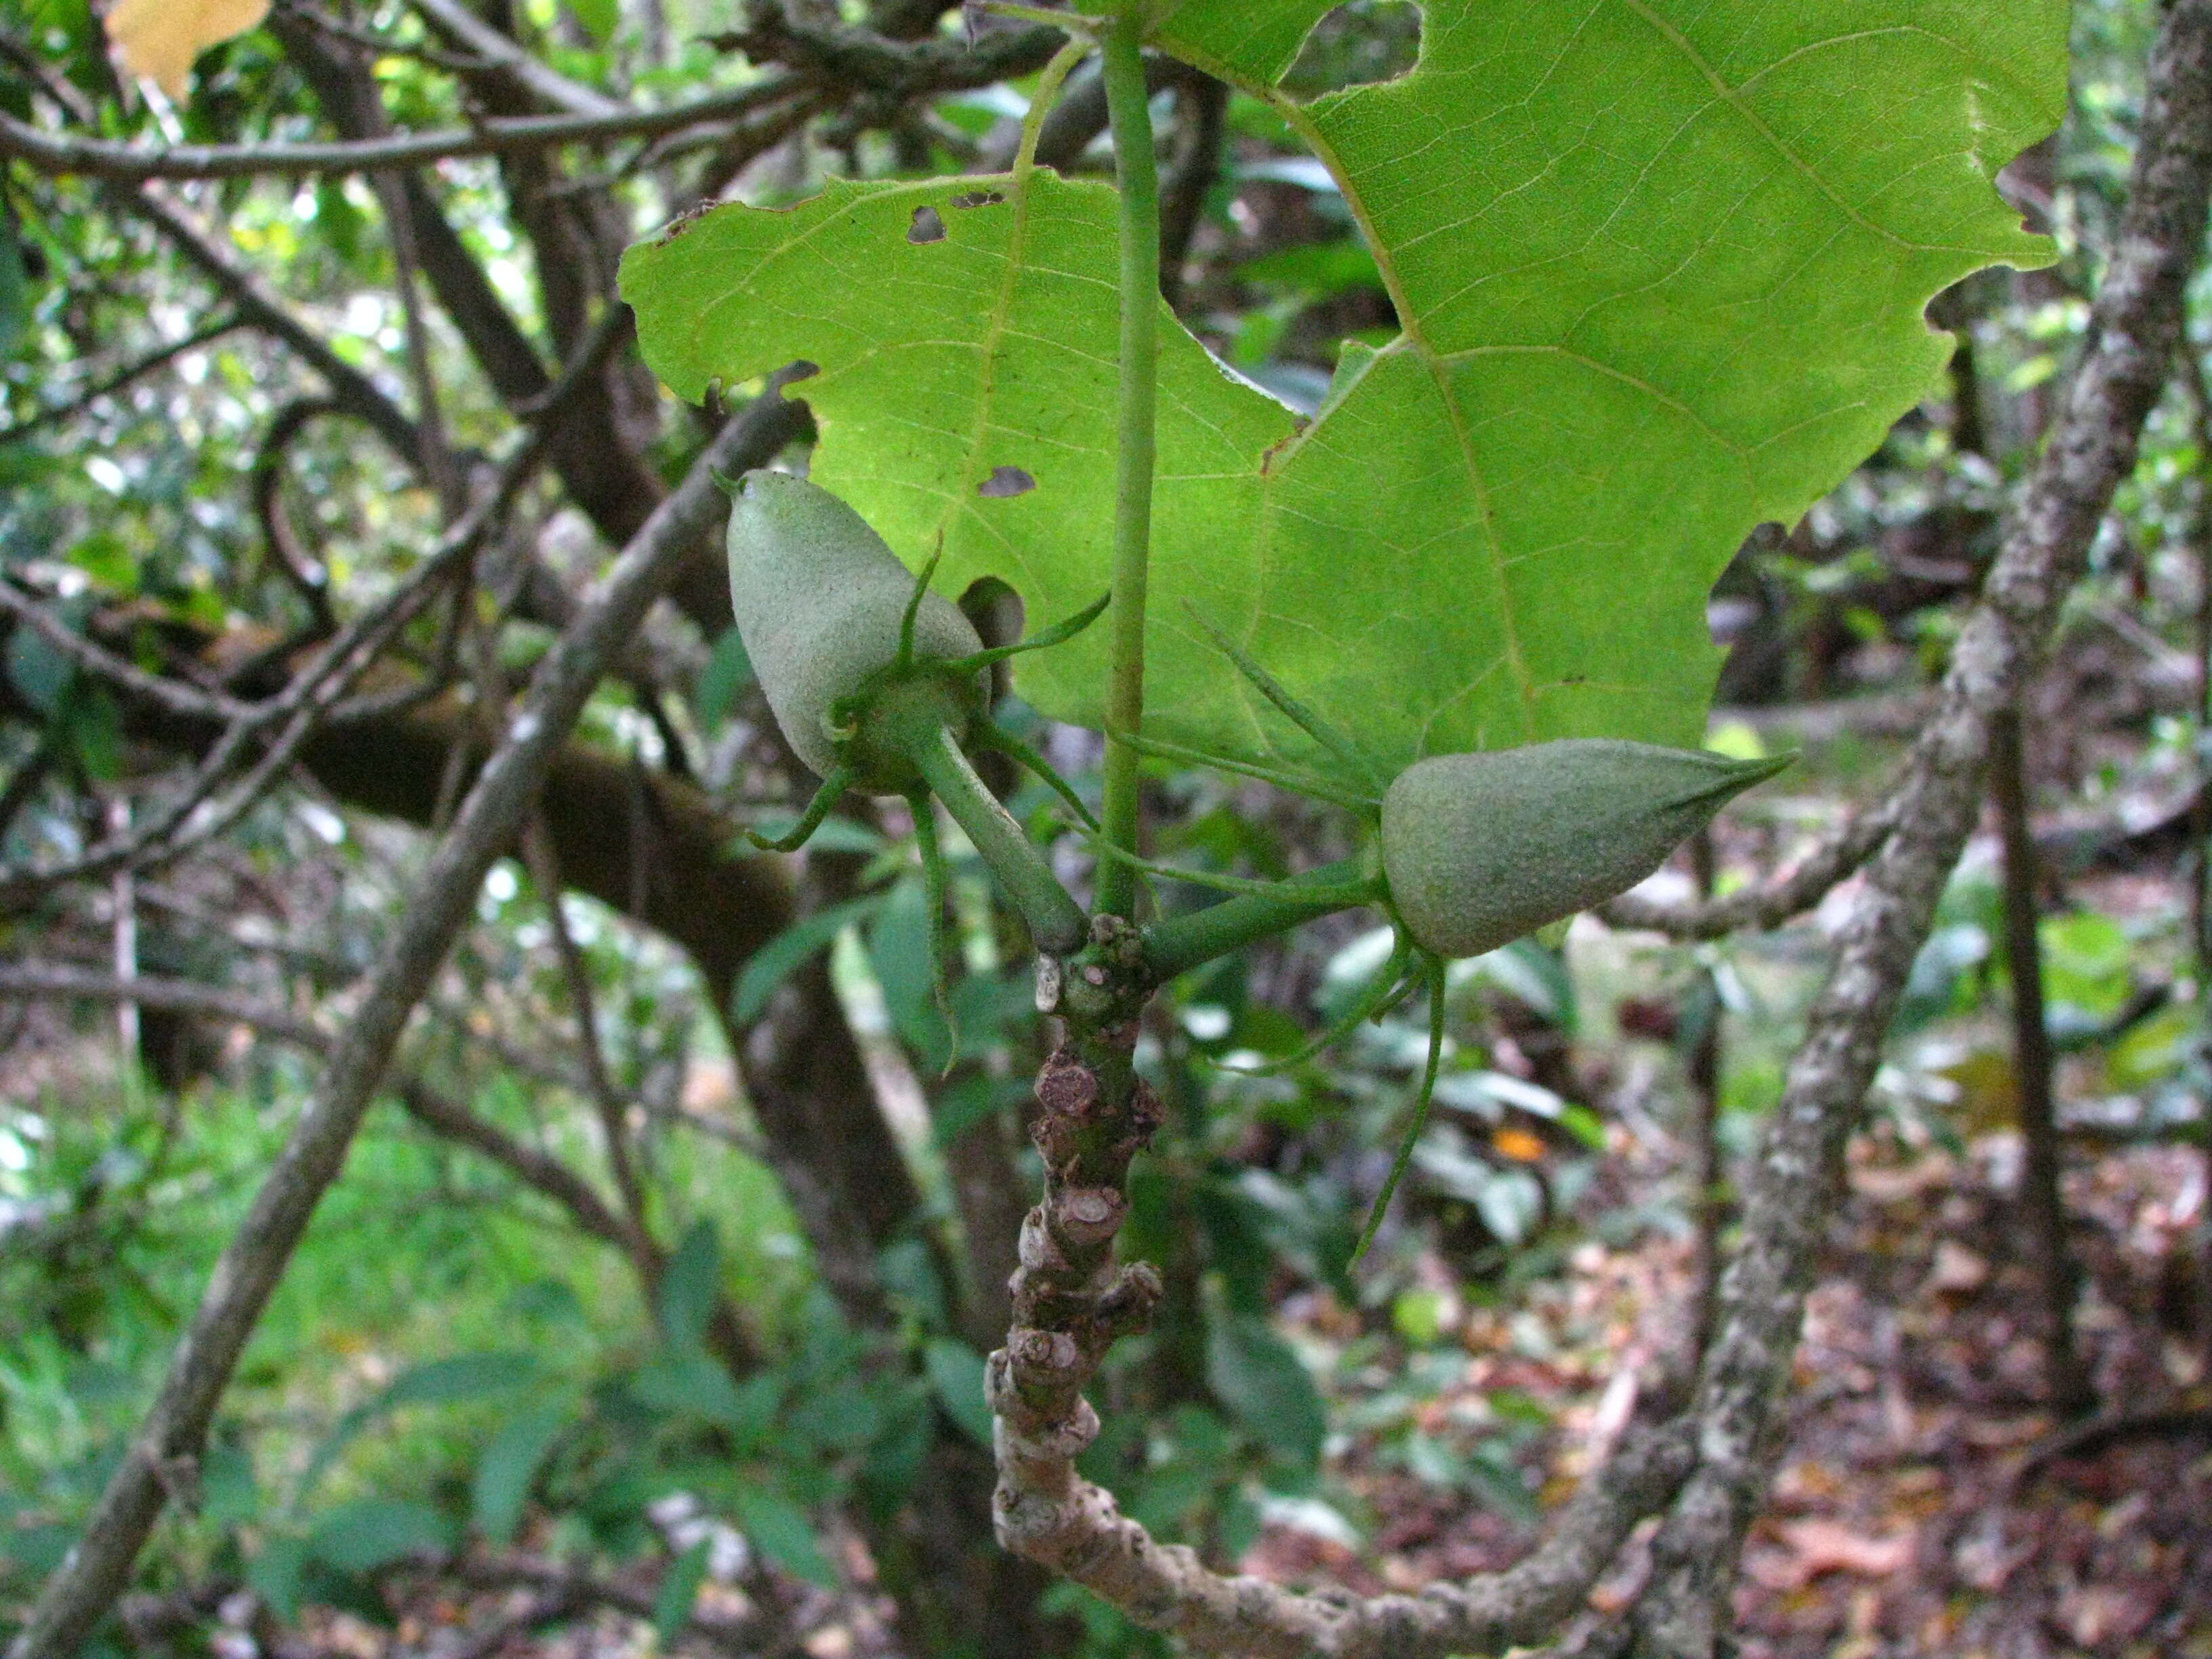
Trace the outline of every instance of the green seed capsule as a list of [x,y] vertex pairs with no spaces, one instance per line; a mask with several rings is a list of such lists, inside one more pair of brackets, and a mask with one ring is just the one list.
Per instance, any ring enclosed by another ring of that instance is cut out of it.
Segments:
[[[747,474],[732,502],[727,541],[733,611],[745,650],[785,738],[804,763],[825,778],[841,762],[854,769],[853,786],[876,794],[901,792],[919,781],[910,762],[872,738],[867,715],[842,731],[832,717],[837,705],[890,668],[897,659],[902,620],[916,580],[853,507],[814,483],[788,474],[759,470]],[[931,661],[970,656],[984,648],[973,626],[951,603],[933,592],[922,595],[913,631],[915,673],[883,694],[908,704],[923,702],[962,738],[983,707],[982,679],[976,673],[931,672]]]
[[1498,751],[1437,756],[1407,767],[1387,790],[1381,809],[1381,856],[1393,902],[1416,942],[1444,957],[1477,956],[1626,890],[1656,870],[1678,844],[1706,824],[1731,798],[1787,766],[1790,758],[1740,761],[1711,753],[1610,739],[1567,739]]

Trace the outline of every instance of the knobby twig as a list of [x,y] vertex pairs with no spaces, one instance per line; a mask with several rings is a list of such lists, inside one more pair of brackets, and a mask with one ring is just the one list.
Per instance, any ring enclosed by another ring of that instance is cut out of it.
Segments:
[[2201,249],[2212,169],[2212,0],[2175,0],[2154,45],[2129,204],[2094,308],[2084,358],[2068,389],[2061,416],[1952,658],[1935,714],[1916,745],[1898,802],[1897,830],[1872,864],[1840,932],[1838,964],[1814,1005],[1756,1167],[1744,1214],[1743,1245],[1722,1282],[1717,1328],[1695,1400],[1699,1461],[1654,1540],[1654,1576],[1633,1612],[1634,1651],[1643,1656],[1712,1656],[1724,1643],[1741,1540],[1762,1500],[1778,1438],[1775,1430],[1815,1260],[1842,1190],[1843,1153],[1881,1057],[1883,1037],[1945,882],[1975,822],[1991,720],[2014,699],[2119,483],[2133,467],[2142,422],[2165,384],[2181,323],[2183,290]]
[[1162,1546],[1073,1467],[1100,1427],[1082,1392],[1115,1338],[1144,1328],[1164,1286],[1150,1264],[1115,1267],[1113,1243],[1128,1210],[1123,1188],[1129,1162],[1159,1121],[1157,1100],[1131,1067],[1137,1011],[1151,991],[1139,935],[1115,917],[1094,918],[1091,945],[1041,981],[1042,1000],[1066,1018],[1068,1037],[1039,1073],[1035,1137],[1046,1170],[1045,1199],[1024,1218],[1012,1293],[1015,1317],[1005,1346],[989,1358],[986,1384],[998,1423],[995,1528],[1006,1547],[1075,1580],[1142,1623],[1225,1659],[1431,1659],[1530,1640],[1552,1630],[1572,1611],[1638,1520],[1663,1504],[1695,1460],[1687,1419],[1629,1437],[1566,1506],[1547,1541],[1510,1571],[1415,1595],[1360,1599],[1298,1593],[1253,1577],[1216,1575],[1188,1548]]
[[754,452],[760,425],[750,411],[728,423],[619,557],[535,674],[520,708],[426,866],[399,931],[375,969],[322,1078],[214,1272],[156,1398],[102,1494],[83,1536],[48,1581],[10,1651],[11,1659],[64,1659],[76,1650],[119,1593],[174,1481],[195,1468],[212,1416],[240,1354],[322,1194],[337,1174],[407,1021],[469,915],[484,873],[514,839],[546,771],[600,677],[721,505],[713,473],[738,471],[768,459]]

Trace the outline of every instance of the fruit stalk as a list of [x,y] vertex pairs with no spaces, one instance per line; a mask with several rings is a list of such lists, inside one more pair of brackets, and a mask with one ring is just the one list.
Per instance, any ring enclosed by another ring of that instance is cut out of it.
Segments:
[[1045,858],[975,770],[953,735],[927,708],[905,719],[891,709],[888,735],[969,837],[978,854],[1022,915],[1039,952],[1061,957],[1075,950],[1087,935],[1087,917],[1052,872]]
[[[1368,876],[1358,859],[1338,861],[1291,878],[1276,895],[1244,895],[1160,921],[1145,931],[1145,963],[1152,982],[1158,985],[1215,958],[1285,932],[1306,921],[1347,908],[1339,890]],[[1311,898],[1300,897],[1297,890],[1301,885],[1328,890]]]

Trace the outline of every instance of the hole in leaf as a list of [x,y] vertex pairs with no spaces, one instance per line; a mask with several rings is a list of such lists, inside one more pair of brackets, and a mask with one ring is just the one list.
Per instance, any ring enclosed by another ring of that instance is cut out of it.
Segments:
[[951,198],[949,204],[955,209],[964,210],[1003,204],[1006,198],[997,191],[978,191],[961,194]]
[[979,578],[960,594],[956,603],[988,646],[1012,644],[1022,637],[1025,623],[1025,609],[1018,592],[1000,577],[986,576]]
[[1348,0],[1324,15],[1308,35],[1296,59],[1279,82],[1281,89],[1301,102],[1355,87],[1393,81],[1415,67],[1420,55],[1423,20],[1420,8],[1411,0]]
[[[977,579],[957,599],[957,607],[974,626],[988,647],[1012,645],[1024,637],[1026,610],[1018,592],[999,577],[987,576]],[[1003,660],[990,670],[990,698],[994,704],[1011,689],[1012,664]]]
[[1036,477],[1023,468],[1008,465],[1001,465],[994,468],[991,473],[978,487],[978,495],[988,498],[1008,498],[1024,494],[1036,487]]
[[914,210],[909,228],[906,234],[907,242],[917,245],[936,242],[945,239],[946,232],[943,219],[934,208],[922,204]]

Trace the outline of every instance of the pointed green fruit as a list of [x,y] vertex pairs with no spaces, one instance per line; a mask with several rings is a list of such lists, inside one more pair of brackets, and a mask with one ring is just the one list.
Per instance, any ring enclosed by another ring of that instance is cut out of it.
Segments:
[[840,703],[866,690],[939,718],[963,738],[984,705],[983,678],[976,672],[949,673],[931,665],[980,652],[984,647],[974,628],[953,605],[935,592],[924,594],[914,619],[914,669],[893,681],[903,620],[917,580],[854,508],[828,491],[793,475],[759,470],[744,475],[732,497],[727,540],[733,611],[744,649],[786,740],[805,764],[825,777],[842,763],[853,768],[854,787],[875,794],[901,793],[920,781],[908,761],[875,738],[869,713],[842,729],[833,717]]
[[1710,822],[1729,799],[1789,765],[1791,757],[1750,761],[1621,740],[1567,739],[1498,751],[1437,756],[1417,763],[1401,774],[1385,794],[1381,811],[1382,857],[1394,904],[1417,943],[1447,958],[1479,955],[1627,890],[1656,869],[1678,844]]

